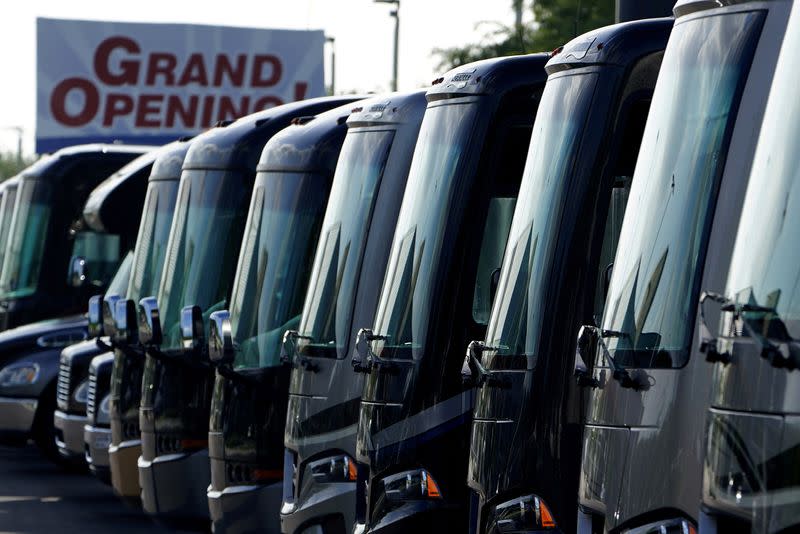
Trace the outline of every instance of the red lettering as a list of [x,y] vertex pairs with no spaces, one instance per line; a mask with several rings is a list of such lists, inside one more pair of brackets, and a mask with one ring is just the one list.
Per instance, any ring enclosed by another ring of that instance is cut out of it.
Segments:
[[188,108],[184,106],[183,102],[179,96],[174,95],[170,95],[167,100],[166,109],[165,127],[172,128],[175,124],[176,116],[180,114],[180,120],[185,127],[194,128],[196,123],[199,98],[197,95],[191,95],[188,99]]
[[139,72],[139,61],[127,59],[119,62],[119,68],[117,73],[112,73],[109,67],[110,56],[115,50],[120,49],[132,54],[139,53],[141,49],[136,42],[129,38],[117,36],[108,38],[100,43],[94,56],[94,69],[97,76],[103,83],[113,86],[118,86],[126,84],[133,85],[137,83]]
[[134,110],[134,101],[129,95],[114,93],[109,93],[107,96],[103,120],[103,126],[107,127],[111,126],[115,117],[128,115]]
[[220,96],[217,116],[217,120],[226,120],[230,119],[235,120],[249,113],[250,96],[242,96],[239,103],[239,110],[236,109],[232,99],[227,96]]
[[[253,68],[251,79],[251,87],[267,87],[275,85],[280,81],[282,74],[282,65],[278,57],[271,55],[254,55]],[[263,70],[266,65],[271,66],[270,76],[265,79]]]
[[283,105],[284,102],[278,97],[273,95],[263,97],[256,101],[253,107],[253,112],[258,111],[277,106]]
[[203,105],[202,114],[201,118],[200,125],[205,128],[212,126],[212,113],[214,105],[215,99],[213,95],[208,95],[203,98]]
[[[92,120],[95,116],[99,107],[99,93],[93,84],[86,79],[74,77],[62,80],[54,89],[50,99],[50,111],[56,121],[66,126],[73,127],[83,126]],[[67,97],[72,90],[81,91],[84,97],[83,107],[78,113],[70,114],[67,112],[66,105]]]
[[232,86],[237,87],[243,86],[244,82],[246,63],[246,54],[240,54],[236,56],[236,66],[234,68],[227,56],[222,53],[216,56],[213,80],[213,86],[218,87],[223,84],[223,79],[226,75]]
[[306,94],[308,86],[308,82],[296,82],[294,90],[294,101],[304,100]]
[[202,55],[197,53],[191,54],[182,74],[178,82],[178,86],[184,86],[190,83],[196,83],[202,86],[208,85],[208,78]]
[[[149,127],[153,128],[161,126],[158,115],[161,110],[160,105],[164,98],[163,95],[144,94],[139,96],[134,123],[136,127]],[[156,118],[149,118],[152,114],[156,114]]]
[[175,81],[174,71],[177,64],[177,59],[175,55],[168,53],[152,53],[149,58],[146,79],[146,85],[154,86],[157,75],[162,75],[164,80],[164,84],[168,86],[174,85]]

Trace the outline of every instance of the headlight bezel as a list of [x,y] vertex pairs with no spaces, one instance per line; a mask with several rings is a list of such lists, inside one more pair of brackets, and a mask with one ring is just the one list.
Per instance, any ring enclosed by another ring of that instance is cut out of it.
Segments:
[[418,468],[400,472],[392,475],[387,476],[381,479],[382,492],[388,501],[394,503],[402,503],[411,501],[428,500],[440,500],[443,498],[440,490],[438,484],[427,469],[422,468]]
[[348,454],[343,453],[325,457],[308,463],[308,468],[311,476],[315,483],[355,483],[357,480],[357,468],[355,460]]
[[74,389],[71,395],[71,400],[75,403],[81,405],[86,405],[88,400],[89,380],[88,378],[79,383]]
[[0,387],[6,387],[8,388],[33,385],[38,381],[41,369],[39,364],[35,362],[25,361],[21,361],[12,363],[0,369]]
[[697,528],[687,519],[678,517],[674,518],[666,519],[631,528],[623,531],[624,534],[648,534],[665,532],[667,534],[697,534]]
[[95,420],[96,424],[101,425],[110,425],[111,422],[110,417],[110,393],[105,395],[101,401],[97,405],[95,413]]
[[545,502],[538,495],[528,494],[499,503],[491,508],[491,521],[499,533],[527,531],[544,531],[551,530],[555,532],[559,532],[557,523],[553,514]]

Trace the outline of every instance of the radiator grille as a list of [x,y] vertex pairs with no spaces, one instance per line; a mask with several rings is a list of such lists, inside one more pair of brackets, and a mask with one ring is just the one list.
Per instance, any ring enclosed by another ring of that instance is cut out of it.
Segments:
[[59,372],[57,384],[57,394],[58,408],[65,411],[68,409],[69,405],[71,373],[71,369],[70,360],[67,358],[62,358],[60,362]]
[[90,421],[94,421],[95,412],[97,380],[97,376],[93,369],[90,369],[89,376],[89,382],[87,394],[87,416]]

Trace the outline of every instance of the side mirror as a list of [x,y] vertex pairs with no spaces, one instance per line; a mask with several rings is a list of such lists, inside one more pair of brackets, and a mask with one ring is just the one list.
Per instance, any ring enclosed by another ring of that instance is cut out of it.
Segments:
[[182,345],[185,350],[202,349],[205,343],[204,334],[204,328],[201,307],[194,305],[184,307],[181,311],[180,322]]
[[296,330],[285,330],[282,340],[280,356],[280,361],[286,364],[293,363],[297,348],[296,343],[300,333]]
[[88,330],[89,338],[96,338],[103,335],[103,299],[102,295],[95,295],[90,298],[88,302]]
[[69,282],[72,287],[79,288],[84,286],[87,282],[87,263],[85,257],[81,256],[73,256],[70,263],[69,274]]
[[141,299],[139,303],[138,318],[139,341],[144,345],[160,345],[163,339],[160,321],[157,299],[153,296],[149,296]]
[[233,363],[234,359],[234,355],[230,314],[228,310],[219,310],[211,314],[209,320],[208,351],[209,359],[214,363],[221,365],[229,365]]
[[116,337],[116,322],[115,318],[116,308],[116,303],[122,299],[121,295],[114,294],[106,295],[103,299],[103,309],[102,313],[103,321],[103,327],[105,334],[109,336],[113,339]]
[[595,379],[591,375],[591,370],[586,363],[587,361],[592,362],[597,349],[598,340],[597,333],[597,329],[592,326],[584,325],[580,327],[577,339],[574,366],[574,376],[578,385],[582,387],[587,386],[595,387],[598,385]]
[[485,349],[485,344],[481,341],[472,340],[468,345],[461,370],[462,383],[471,387],[477,385],[482,377],[481,370],[478,366],[481,360],[482,354]]
[[116,324],[116,332],[114,338],[115,342],[131,345],[136,342],[137,324],[136,309],[134,301],[129,299],[122,299],[116,302],[116,310],[115,314]]

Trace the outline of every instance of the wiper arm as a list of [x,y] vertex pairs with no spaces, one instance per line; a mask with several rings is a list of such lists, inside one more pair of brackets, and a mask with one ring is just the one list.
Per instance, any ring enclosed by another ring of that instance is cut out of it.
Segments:
[[640,383],[633,379],[627,369],[618,364],[608,349],[604,341],[604,337],[629,337],[627,333],[610,330],[604,330],[596,326],[587,326],[594,332],[603,356],[612,369],[612,378],[618,381],[621,387],[637,390],[643,389]]
[[461,371],[462,383],[471,387],[482,387],[485,385],[492,387],[508,388],[512,385],[509,379],[497,371],[486,369],[481,362],[483,352],[490,350],[498,351],[506,347],[490,346],[481,341],[474,340],[469,343]]

